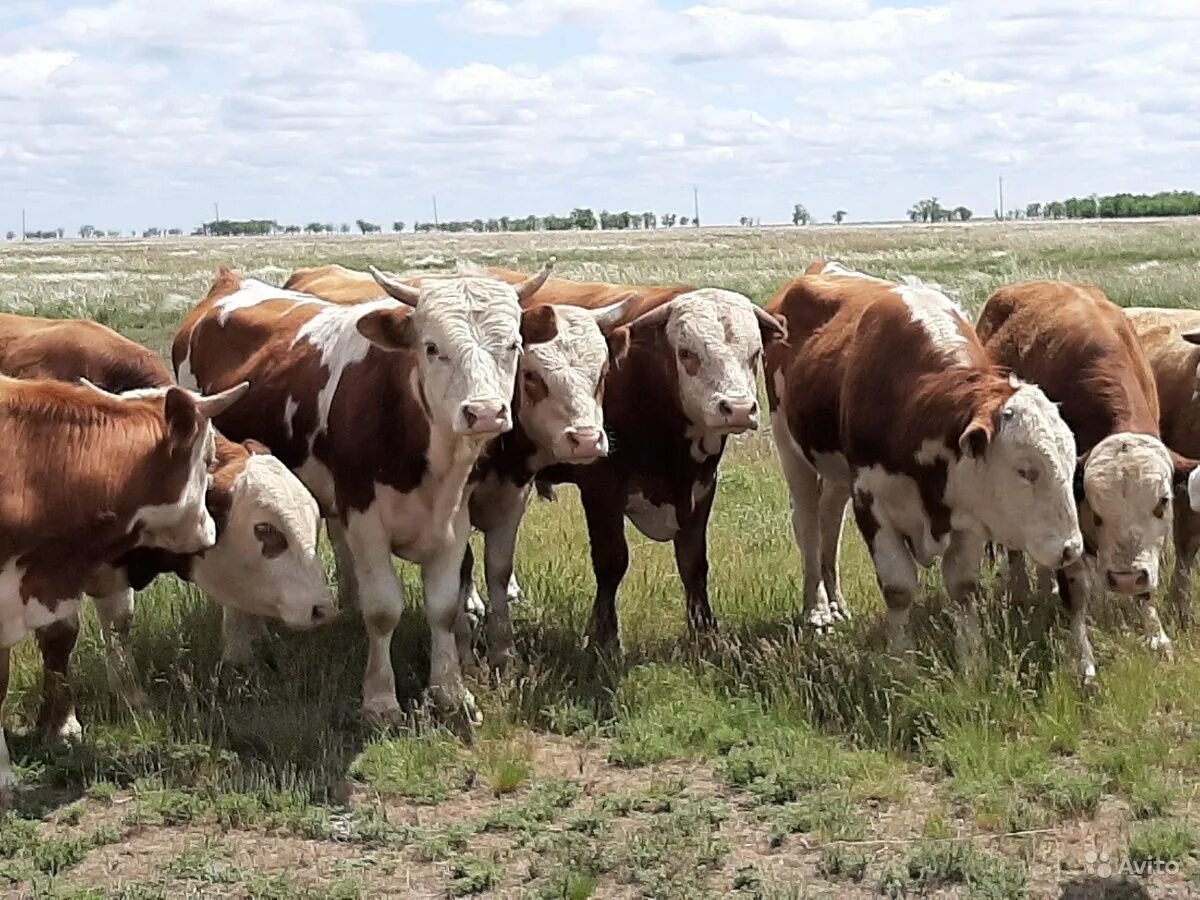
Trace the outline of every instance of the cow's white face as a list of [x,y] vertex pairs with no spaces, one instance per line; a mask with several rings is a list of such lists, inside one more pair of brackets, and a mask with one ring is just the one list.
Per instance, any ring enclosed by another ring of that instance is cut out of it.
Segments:
[[1039,565],[1056,570],[1081,558],[1083,547],[1073,489],[1076,448],[1074,437],[1056,408],[1038,387],[1022,383],[1002,408],[990,435],[972,434],[975,424],[963,434],[963,450],[977,460],[978,468],[971,476],[979,480],[981,509],[974,511],[996,540],[1009,548],[1026,551]]
[[763,350],[762,324],[751,301],[743,295],[724,290],[705,288],[682,295],[669,302],[665,333],[675,359],[681,404],[684,414],[696,428],[706,433],[735,434],[758,428],[758,412],[755,371]]
[[1157,587],[1162,547],[1170,532],[1174,466],[1165,445],[1157,438],[1141,434],[1120,433],[1108,436],[1094,447],[1083,462],[1083,498],[1081,504],[1081,522],[1097,556],[1097,569],[1102,584],[1108,589],[1126,594],[1140,594],[1154,591]]
[[317,548],[321,516],[316,501],[294,474],[272,455],[252,454],[232,485],[232,500],[227,519],[214,547],[195,560],[192,567],[192,580],[220,604],[254,615],[277,619],[294,628],[304,628],[329,622],[337,611],[326,577],[324,565]]
[[461,435],[491,437],[512,429],[511,400],[521,348],[519,299],[511,286],[479,276],[445,279],[424,278],[416,308],[412,313],[413,335],[426,398],[434,420]]
[[526,312],[526,320],[535,315],[548,319],[554,332],[551,337],[540,325],[525,329],[524,351],[520,361],[517,393],[522,427],[539,450],[548,451],[557,462],[589,462],[608,454],[608,444],[602,412],[603,382],[609,356],[607,341],[592,311],[568,306],[545,306]]

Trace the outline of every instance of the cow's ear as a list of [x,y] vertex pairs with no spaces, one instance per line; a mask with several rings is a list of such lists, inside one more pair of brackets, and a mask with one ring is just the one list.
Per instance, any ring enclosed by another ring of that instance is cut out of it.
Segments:
[[406,308],[390,308],[372,311],[359,319],[356,327],[360,334],[374,345],[386,351],[398,351],[412,349],[417,341],[411,317],[411,310]]
[[622,326],[615,329],[607,335],[607,340],[609,359],[612,365],[619,366],[628,354],[631,340],[628,326]]
[[243,447],[252,455],[271,455],[270,449],[262,443],[252,438],[242,441]]
[[528,309],[522,312],[520,329],[523,341],[527,345],[547,342],[555,338],[558,333],[557,319],[554,308],[549,305],[539,305]]
[[164,403],[164,411],[169,445],[172,452],[189,451],[198,437],[202,424],[202,419],[195,401],[188,392],[180,388],[172,387],[167,392]]
[[1200,461],[1184,457],[1174,451],[1170,451],[1173,470],[1173,484],[1176,490],[1182,493],[1186,491],[1189,508],[1200,513]]
[[962,454],[978,459],[983,457],[994,435],[995,427],[993,418],[989,416],[978,416],[969,423],[960,436],[959,441],[959,447]]

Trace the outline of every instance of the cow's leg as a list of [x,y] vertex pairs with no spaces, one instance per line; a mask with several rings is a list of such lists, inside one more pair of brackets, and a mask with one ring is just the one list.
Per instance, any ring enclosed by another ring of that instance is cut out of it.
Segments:
[[133,620],[135,593],[121,571],[113,570],[111,578],[105,579],[104,586],[107,592],[93,594],[93,603],[100,621],[105,649],[105,667],[110,690],[133,709],[138,710],[146,708],[149,703],[129,643],[129,634]]
[[1153,593],[1145,593],[1137,596],[1142,619],[1145,643],[1152,650],[1159,652],[1168,659],[1173,659],[1172,642],[1165,632],[1158,613]]
[[274,668],[274,661],[269,651],[270,635],[264,618],[225,606],[222,612],[221,635],[221,660],[223,664],[236,667],[248,667],[253,665],[260,657]]
[[339,599],[341,609],[346,610],[359,605],[359,591],[356,579],[356,570],[353,556],[347,538],[345,526],[337,516],[326,519],[326,526],[331,546],[334,552]]
[[515,583],[513,576],[514,559],[519,528],[526,506],[527,491],[521,491],[514,496],[505,496],[499,501],[503,507],[492,511],[493,525],[485,534],[485,573],[488,603],[486,626],[489,662],[496,669],[505,669],[515,660],[515,654],[509,605],[512,599],[511,590]]
[[582,491],[582,499],[589,536],[591,557],[597,586],[589,632],[598,645],[619,646],[619,630],[616,605],[618,589],[628,567],[629,560],[628,547],[624,530],[624,495],[616,496],[601,489]]
[[833,623],[828,594],[821,577],[821,478],[796,447],[783,414],[772,416],[772,428],[784,475],[789,489],[791,508],[791,520],[795,541],[802,557],[802,591],[804,616],[806,623],[823,629]]
[[879,524],[867,504],[855,498],[854,510],[860,530],[866,538],[887,609],[886,634],[889,653],[903,657],[914,649],[909,624],[911,607],[919,588],[918,574],[916,564],[901,535],[891,528]]
[[716,490],[714,481],[696,501],[692,513],[678,530],[673,541],[678,571],[684,588],[689,627],[695,633],[710,631],[716,628],[717,622],[709,601],[708,580],[707,527]]
[[79,621],[76,613],[35,630],[36,638],[43,660],[43,673],[42,702],[38,717],[38,730],[50,740],[74,740],[81,734],[81,728],[77,718],[70,683],[69,667],[71,655],[76,644],[79,632]]
[[478,723],[482,720],[473,697],[463,684],[456,630],[462,618],[462,605],[460,600],[461,568],[470,529],[468,509],[464,502],[455,518],[452,539],[442,550],[422,566],[425,606],[431,637],[429,692],[434,701],[446,708],[464,710],[472,722]]
[[[370,721],[385,724],[399,720],[400,711],[391,656],[392,637],[404,610],[403,592],[393,565],[390,538],[377,514],[369,510],[361,513],[351,512],[345,525],[346,546],[368,639],[368,656],[363,683],[363,716]],[[459,557],[454,560],[454,599],[458,598]]]
[[850,611],[843,598],[840,587],[838,560],[845,519],[845,514],[851,491],[847,484],[829,479],[822,479],[819,506],[821,577],[827,599],[830,616],[833,621],[848,621],[851,617]]
[[967,672],[977,672],[983,663],[984,651],[977,606],[980,570],[987,543],[985,535],[972,531],[954,531],[943,560],[943,576],[949,598],[954,609],[956,632],[956,654],[960,664]]
[[1070,617],[1070,632],[1078,657],[1079,673],[1085,687],[1090,687],[1095,683],[1096,663],[1088,633],[1087,622],[1088,606],[1092,589],[1092,580],[1087,562],[1080,561],[1057,573],[1059,591]]
[[[10,671],[10,648],[4,646],[0,651],[0,801],[6,801],[10,793],[18,782],[11,768],[11,762],[4,733],[2,712],[7,693]],[[7,803],[0,803],[1,808]]]
[[1177,618],[1177,628],[1186,629],[1191,625],[1192,589],[1192,569],[1197,553],[1200,549],[1200,533],[1195,526],[1198,520],[1183,502],[1176,502],[1175,507],[1173,537],[1175,551],[1175,563],[1168,591],[1168,603]]
[[460,568],[460,598],[462,602],[462,607],[467,617],[469,626],[473,629],[483,622],[486,617],[486,607],[479,595],[474,582],[474,553],[468,541]]

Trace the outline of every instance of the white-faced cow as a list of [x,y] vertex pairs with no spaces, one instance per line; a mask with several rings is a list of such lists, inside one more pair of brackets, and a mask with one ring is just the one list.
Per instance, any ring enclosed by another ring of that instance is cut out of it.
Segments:
[[990,361],[964,314],[942,292],[914,281],[900,285],[818,264],[780,289],[766,307],[787,322],[789,340],[767,348],[767,382],[775,440],[791,494],[793,528],[804,559],[804,605],[809,621],[822,626],[844,613],[837,581],[837,553],[846,501],[851,497],[857,522],[868,545],[887,608],[887,637],[894,652],[912,648],[907,620],[918,589],[918,569],[942,557],[945,583],[956,610],[958,651],[965,666],[977,663],[980,641],[975,603],[982,555],[989,539],[1026,550],[1044,565],[1057,567],[1077,561],[1083,549],[1071,487],[1076,448],[1069,429],[1040,388],[1014,380]]
[[[509,603],[520,595],[512,568],[518,532],[535,474],[554,463],[589,464],[609,453],[602,404],[610,363],[618,364],[628,343],[628,330],[617,327],[634,295],[627,292],[613,298],[610,304],[593,309],[570,306],[531,306],[521,325],[525,341],[512,402],[515,417],[513,429],[489,442],[470,477],[470,522],[484,534],[488,610],[486,624],[488,657],[493,666],[505,667],[514,655]],[[367,302],[383,293],[411,290],[409,281],[375,271],[372,277],[335,265],[295,272],[286,284],[341,304]],[[468,546],[463,565],[463,592],[468,604],[475,595],[472,581],[473,557]]]
[[[403,597],[392,563],[393,553],[422,565],[426,611],[432,634],[430,692],[439,702],[463,708],[477,719],[474,701],[462,682],[455,628],[466,622],[460,615],[460,567],[470,526],[463,491],[486,443],[511,429],[513,386],[522,345],[520,300],[533,297],[548,271],[514,287],[482,276],[425,277],[419,287],[396,288],[392,297],[354,306],[333,305],[310,295],[277,288],[222,270],[207,297],[189,315],[173,342],[173,361],[181,380],[209,386],[253,378],[248,400],[217,421],[225,435],[260,440],[296,472],[316,497],[327,519],[345,588],[356,596],[368,630],[369,652],[363,688],[363,710],[369,717],[387,719],[399,713],[390,649],[392,635],[403,609]],[[524,319],[537,332],[546,322],[536,310]]]
[[[608,373],[603,402],[605,425],[615,449],[605,458],[586,466],[552,466],[538,474],[539,482],[577,484],[586,516],[597,588],[590,631],[599,644],[618,641],[616,594],[629,564],[623,523],[626,516],[646,536],[657,541],[673,541],[692,628],[707,629],[716,625],[708,597],[707,523],[715,495],[717,470],[728,436],[757,428],[756,374],[764,343],[782,337],[783,327],[741,294],[717,289],[680,286],[643,286],[577,282],[549,278],[535,302],[597,310],[633,294],[623,316],[629,330],[629,345],[623,360]],[[493,268],[488,272],[511,283],[525,277],[520,273]]]
[[[60,636],[56,624],[77,617],[80,595],[103,568],[137,546],[159,546],[180,553],[199,552],[214,545],[217,528],[204,503],[215,446],[210,420],[247,389],[242,384],[219,396],[199,399],[177,388],[119,396],[89,385],[0,377],[0,445],[5,448],[0,465],[0,704],[7,690],[11,647],[35,631],[47,660],[48,676],[54,672]],[[15,782],[0,728],[0,787],[8,788]]]
[[[1058,569],[1059,592],[1070,610],[1074,637],[1082,648],[1081,668],[1085,681],[1094,678],[1095,664],[1086,629],[1086,612],[1090,594],[1105,588],[1140,599],[1147,644],[1168,653],[1171,645],[1154,606],[1161,552],[1169,533],[1174,489],[1186,487],[1196,463],[1171,453],[1160,439],[1158,400],[1152,374],[1126,316],[1094,286],[1059,282],[1033,282],[1003,287],[989,298],[980,315],[977,329],[991,360],[1038,384],[1060,408],[1082,455],[1075,478],[1080,520],[1087,550],[1084,559]],[[1016,555],[1010,560],[1013,571],[1023,575],[1023,562]]]
[[[1162,439],[1171,450],[1190,458],[1200,458],[1200,345],[1200,311],[1188,309],[1128,308],[1124,311],[1130,320],[1154,377],[1159,403],[1159,425]],[[1191,571],[1200,546],[1200,516],[1183,497],[1177,497],[1174,507],[1174,528],[1175,566],[1168,590],[1169,601],[1174,607],[1181,624],[1191,624],[1192,584]]]
[[[292,627],[303,628],[329,621],[336,611],[317,546],[320,519],[317,504],[297,478],[262,446],[249,441],[244,447],[217,434],[206,504],[217,531],[216,544],[201,553],[190,554],[143,547],[131,551],[92,580],[86,591],[93,596],[105,639],[110,678],[118,690],[140,694],[125,643],[133,612],[134,592],[168,571],[196,584],[221,605],[282,621]],[[22,379],[85,380],[111,393],[165,389],[173,384],[169,369],[155,353],[99,324],[81,320],[56,320],[0,314],[0,374]],[[78,633],[78,620],[69,618],[54,626],[54,641],[42,640],[45,661],[59,683],[67,683],[69,658]],[[47,694],[40,719],[44,728],[57,732],[76,727],[69,697]]]

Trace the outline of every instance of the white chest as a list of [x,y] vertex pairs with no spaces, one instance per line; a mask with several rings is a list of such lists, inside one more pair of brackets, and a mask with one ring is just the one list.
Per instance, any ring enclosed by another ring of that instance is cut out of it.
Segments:
[[858,470],[854,489],[870,493],[872,515],[881,527],[889,528],[905,537],[915,560],[922,566],[929,566],[947,550],[950,537],[949,532],[936,538],[932,532],[932,525],[915,481],[909,476],[887,472],[878,466]]

